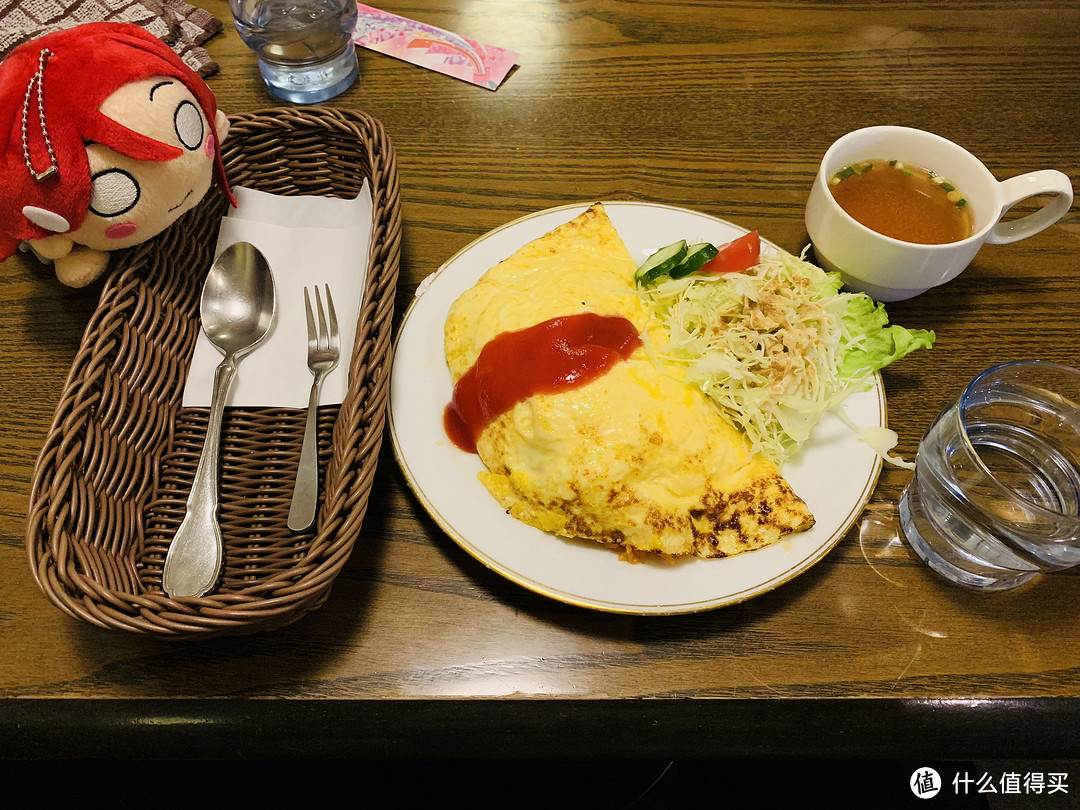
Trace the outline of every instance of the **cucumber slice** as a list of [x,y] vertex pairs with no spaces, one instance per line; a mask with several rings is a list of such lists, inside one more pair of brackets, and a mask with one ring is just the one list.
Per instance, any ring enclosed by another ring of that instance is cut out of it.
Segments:
[[683,260],[687,252],[687,244],[685,240],[681,240],[656,251],[639,267],[636,273],[636,280],[641,285],[650,283],[661,276],[666,274]]
[[690,245],[684,258],[678,265],[669,272],[670,277],[674,279],[681,278],[698,270],[718,255],[718,249],[712,244],[705,242]]

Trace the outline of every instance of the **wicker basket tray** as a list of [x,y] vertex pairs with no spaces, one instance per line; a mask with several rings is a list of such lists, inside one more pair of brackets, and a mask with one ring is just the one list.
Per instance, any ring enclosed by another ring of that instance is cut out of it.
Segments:
[[318,410],[318,443],[323,490],[316,525],[306,534],[289,531],[286,522],[302,441],[305,412],[292,409],[227,409],[222,427],[220,520],[226,548],[223,578],[213,592],[202,598],[168,598],[161,589],[164,554],[181,520],[204,438],[208,408],[181,408],[182,391],[199,328],[199,298],[226,203],[215,193],[159,237],[117,256],[71,369],[33,477],[26,545],[35,580],[49,599],[67,614],[100,626],[165,637],[195,638],[262,631],[286,625],[321,606],[360,533],[381,443],[388,390],[391,327],[400,248],[400,209],[395,153],[380,124],[365,114],[326,108],[284,108],[235,116],[222,151],[230,183],[284,195],[355,196],[367,177],[373,194],[372,248],[344,403]]

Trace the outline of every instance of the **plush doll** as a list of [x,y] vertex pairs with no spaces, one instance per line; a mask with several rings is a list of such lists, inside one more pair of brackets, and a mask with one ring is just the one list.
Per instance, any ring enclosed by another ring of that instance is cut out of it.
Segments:
[[92,282],[106,269],[110,251],[144,242],[165,229],[204,198],[214,180],[232,203],[219,150],[229,124],[207,85],[163,42],[137,25],[118,23],[89,23],[49,34],[18,47],[0,66],[0,260],[9,257],[24,244],[40,258],[53,261],[57,277],[64,284],[78,288]]

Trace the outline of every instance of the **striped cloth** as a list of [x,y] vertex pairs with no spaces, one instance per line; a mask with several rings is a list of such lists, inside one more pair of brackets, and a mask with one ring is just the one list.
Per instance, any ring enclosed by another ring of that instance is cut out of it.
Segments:
[[220,30],[221,22],[208,12],[180,0],[0,0],[0,61],[19,45],[52,31],[69,28],[82,23],[106,21],[132,23],[142,27],[172,47],[188,66],[204,77],[217,71],[218,66],[201,45]]

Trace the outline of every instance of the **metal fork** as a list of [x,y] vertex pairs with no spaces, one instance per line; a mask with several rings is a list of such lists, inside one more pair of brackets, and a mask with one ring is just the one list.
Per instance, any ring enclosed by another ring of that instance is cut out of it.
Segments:
[[308,342],[308,368],[315,377],[310,390],[305,430],[295,486],[287,524],[292,531],[303,531],[312,525],[315,516],[318,490],[317,430],[316,419],[322,381],[337,364],[339,359],[339,334],[335,310],[329,286],[324,284],[327,305],[325,314],[318,287],[313,288],[318,312],[318,331],[315,323],[308,288],[304,289]]

